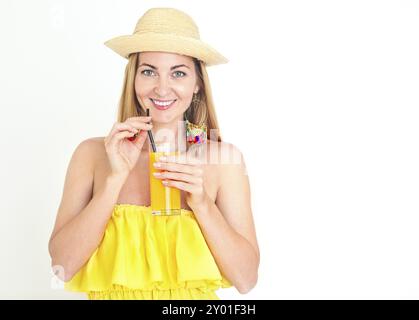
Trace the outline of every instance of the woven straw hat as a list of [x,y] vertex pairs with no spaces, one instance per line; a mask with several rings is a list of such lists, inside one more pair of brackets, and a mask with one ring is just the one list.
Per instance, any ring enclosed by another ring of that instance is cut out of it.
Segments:
[[190,16],[179,10],[171,8],[151,8],[138,21],[133,34],[116,37],[105,42],[104,44],[123,57],[128,58],[129,54],[136,52],[153,51],[176,53],[193,57],[203,61],[207,66],[220,64],[229,62],[228,60],[207,44],[201,41],[200,38],[198,27]]

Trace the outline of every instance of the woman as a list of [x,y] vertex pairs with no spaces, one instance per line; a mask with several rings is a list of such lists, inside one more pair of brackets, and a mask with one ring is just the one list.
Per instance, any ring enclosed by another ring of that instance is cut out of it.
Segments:
[[[139,20],[133,35],[118,37],[105,44],[128,60],[118,118],[107,137],[93,138],[83,141],[76,149],[69,164],[61,202],[49,244],[52,265],[68,290],[86,292],[89,299],[218,299],[215,289],[233,285],[244,294],[256,285],[259,262],[259,253],[250,204],[250,188],[241,152],[231,144],[221,142],[205,66],[228,62],[225,58],[200,40],[198,29],[191,18],[179,10],[168,8],[155,8],[147,11]],[[182,156],[160,159],[160,175],[155,177],[167,186],[181,190],[181,216],[155,216],[151,215],[149,181],[149,162],[150,142],[147,138],[149,129],[158,140],[163,136]],[[178,146],[185,142],[187,130],[184,119],[210,130],[207,142],[199,147],[206,151],[191,158],[185,156],[187,149]],[[233,151],[228,158],[218,159],[227,151]],[[149,108],[150,117],[144,116]]]

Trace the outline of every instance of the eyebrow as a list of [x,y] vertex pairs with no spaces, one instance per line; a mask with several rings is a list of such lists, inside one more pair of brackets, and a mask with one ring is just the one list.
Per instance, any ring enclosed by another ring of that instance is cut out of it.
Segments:
[[[173,70],[180,67],[185,67],[190,69],[187,65],[183,64],[179,65],[176,65],[171,67],[170,70]],[[144,63],[139,66],[139,67],[143,66],[147,66],[153,69],[157,70],[158,68],[150,64]]]

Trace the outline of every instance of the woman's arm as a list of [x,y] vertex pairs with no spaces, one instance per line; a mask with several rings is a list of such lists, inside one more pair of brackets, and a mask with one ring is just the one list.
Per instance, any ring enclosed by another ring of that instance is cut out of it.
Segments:
[[219,164],[220,185],[215,203],[209,197],[198,207],[192,208],[199,223],[208,245],[217,263],[223,274],[237,289],[241,293],[246,293],[254,287],[258,279],[259,251],[251,208],[249,180],[247,174],[244,160],[240,151],[232,145],[223,143],[221,148],[227,148],[233,151],[231,159],[240,159],[236,163],[229,161]]
[[[56,269],[65,274],[57,275],[65,281],[69,281],[87,261],[98,246],[102,239],[120,192],[129,174],[138,161],[142,147],[147,137],[147,131],[152,129],[152,124],[147,124],[151,117],[131,117],[122,122],[115,122],[107,137],[89,139],[81,143],[76,149],[70,162],[67,172],[63,195],[59,209],[55,226],[49,242],[49,251],[52,258],[52,266],[62,266]],[[99,154],[108,160],[110,167],[110,173],[103,185],[92,198],[95,164]]]
[[94,166],[93,156],[99,152],[101,142],[90,139],[81,143],[76,149],[73,155],[68,168],[65,181],[63,195],[57,215],[55,226],[49,242],[49,250],[53,266],[65,274],[56,274],[62,281],[69,281],[86,262],[100,243],[116,202],[125,179],[118,176],[109,176],[101,189],[92,197]]

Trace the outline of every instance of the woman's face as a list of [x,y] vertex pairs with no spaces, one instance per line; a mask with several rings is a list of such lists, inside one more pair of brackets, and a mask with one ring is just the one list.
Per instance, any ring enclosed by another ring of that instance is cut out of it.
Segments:
[[153,123],[169,123],[183,119],[183,114],[189,107],[194,93],[198,93],[197,77],[193,60],[191,57],[181,55],[172,53],[160,52],[141,52],[139,55],[139,66],[136,73],[135,82],[135,89],[137,98],[143,107],[150,109],[150,114],[153,119]]

